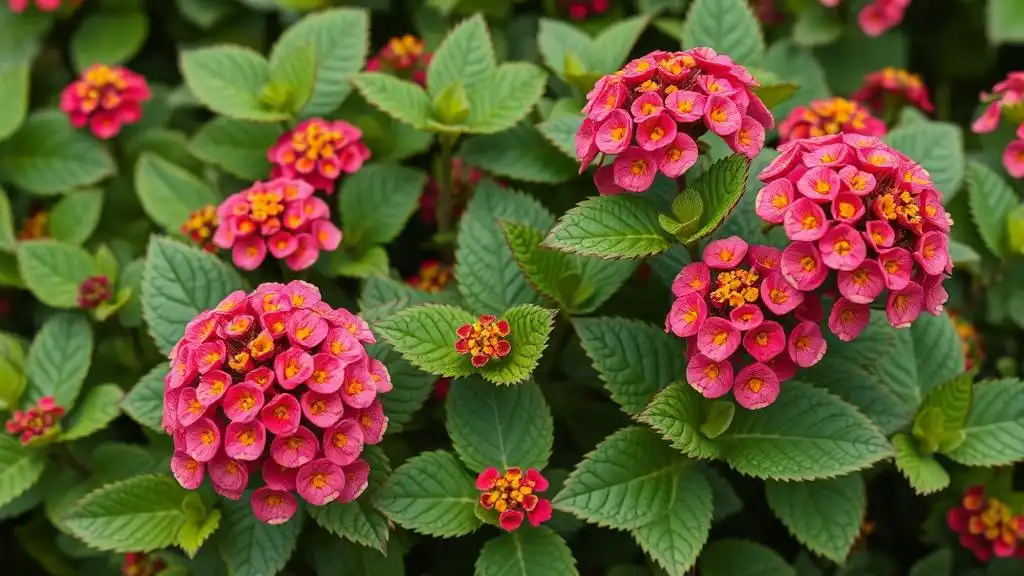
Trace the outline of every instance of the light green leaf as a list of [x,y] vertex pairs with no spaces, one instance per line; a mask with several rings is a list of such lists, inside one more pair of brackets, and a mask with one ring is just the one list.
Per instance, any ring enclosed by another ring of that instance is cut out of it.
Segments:
[[630,195],[596,196],[583,201],[563,215],[544,241],[544,246],[557,250],[601,258],[622,259],[645,257],[664,252],[671,247],[659,223],[657,206],[648,199]]
[[772,109],[793,97],[798,93],[800,86],[794,82],[778,82],[770,84],[764,84],[753,89],[754,93],[760,98],[767,108]]
[[5,86],[5,99],[8,99],[0,110],[0,143],[17,131],[24,121],[28,112],[29,107],[30,79],[31,67],[29,62],[17,65],[9,66],[0,66],[0,85]]
[[765,55],[764,68],[774,73],[782,80],[792,82],[800,86],[791,98],[770,108],[777,119],[785,118],[797,106],[809,104],[813,99],[828,98],[831,94],[823,68],[815,56],[809,49],[799,47],[789,40],[775,41]]
[[382,553],[386,553],[389,537],[388,522],[384,515],[373,506],[376,495],[391,472],[389,461],[383,450],[376,446],[366,446],[361,458],[370,465],[370,474],[366,491],[355,501],[344,504],[336,500],[324,506],[311,506],[307,508],[310,515],[321,527],[335,535],[360,545],[370,547]]
[[205,206],[219,204],[218,194],[207,184],[188,171],[151,153],[143,153],[136,164],[135,175],[135,188],[143,209],[152,220],[170,232],[177,233],[182,225],[187,221],[191,213]]
[[495,134],[476,136],[467,139],[460,148],[458,157],[471,166],[475,166],[495,175],[523,181],[550,184],[556,184],[568,181],[576,177],[579,165],[558,152],[533,126],[527,123],[520,123],[512,128]]
[[350,92],[349,77],[363,68],[369,47],[369,14],[363,9],[340,8],[320,11],[306,16],[285,30],[271,51],[270,62],[273,67],[283,55],[305,43],[312,43],[316,51],[316,81],[312,95],[302,112],[305,117],[320,116],[333,111],[343,102]]
[[590,71],[600,74],[611,74],[620,69],[625,62],[637,41],[650,22],[650,15],[640,15],[630,18],[619,20],[603,29],[593,40],[591,51],[585,55],[585,60],[591,67]]
[[188,88],[201,103],[216,113],[237,119],[261,122],[276,122],[290,119],[288,113],[270,109],[261,104],[260,92],[270,79],[270,66],[261,55],[251,49],[235,45],[221,45],[187,51],[181,54],[179,66]]
[[397,120],[366,102],[362,96],[358,94],[354,97],[348,98],[339,112],[340,117],[345,118],[363,131],[363,142],[371,149],[374,161],[386,161],[397,162],[426,152],[434,142],[434,134],[419,130]]
[[118,311],[118,319],[124,327],[134,328],[142,325],[141,290],[141,285],[144,262],[144,258],[138,258],[128,263],[121,272],[119,283],[122,289],[131,289],[131,297]]
[[43,195],[54,195],[93,184],[113,174],[115,170],[114,161],[103,145],[86,133],[75,130],[63,114],[56,110],[45,110],[32,114],[15,134],[0,146],[0,178],[32,193]]
[[799,46],[812,47],[828,44],[834,41],[842,34],[843,28],[839,18],[838,11],[816,3],[812,3],[804,7],[798,12],[796,21],[793,27],[793,42]]
[[955,432],[963,429],[971,405],[973,389],[974,370],[957,376],[931,391],[923,400],[919,413],[931,408],[939,409],[943,417],[943,429],[947,432]]
[[234,12],[235,4],[225,0],[176,0],[176,5],[181,16],[202,29],[209,29]]
[[843,564],[860,532],[862,522],[866,513],[866,496],[864,483],[860,474],[855,473],[837,478],[807,482],[786,482],[766,481],[766,495],[769,506],[794,537],[812,551],[838,564]]
[[971,161],[967,163],[966,180],[969,204],[972,218],[985,245],[998,258],[1005,258],[1007,246],[1007,227],[1006,216],[1018,203],[1018,199],[1004,178],[988,167],[978,162]]
[[752,66],[759,66],[765,54],[765,42],[756,17],[745,0],[695,0],[688,11],[683,30],[683,48],[710,47],[722,54],[729,55],[736,63]]
[[26,367],[27,343],[19,337],[0,331],[0,410],[11,410],[16,407],[26,387]]
[[[539,51],[545,65],[563,80],[567,80],[566,67],[567,58],[576,58],[586,66],[595,48],[595,43],[587,33],[570,23],[565,21],[546,18],[540,18],[537,39]],[[609,74],[616,71],[617,67],[602,72]],[[597,73],[601,72],[595,67],[591,71]]]
[[639,427],[629,427],[618,431],[604,440],[580,462],[566,481],[563,490],[552,500],[555,508],[571,513],[580,518],[600,526],[624,529],[640,528],[654,521],[672,505],[678,472],[687,461],[650,431]]
[[200,525],[188,520],[183,524],[178,533],[177,538],[177,543],[189,558],[194,558],[200,548],[219,527],[222,515],[220,509],[212,509]]
[[974,402],[964,428],[965,437],[963,443],[945,454],[951,459],[966,466],[1001,466],[1024,459],[1024,384],[1014,379],[980,382],[975,389]]
[[83,245],[92,235],[100,221],[104,201],[102,189],[86,189],[68,194],[55,204],[50,213],[49,230],[51,236],[57,240],[74,245]]
[[583,118],[582,114],[575,113],[553,116],[535,126],[538,131],[552,144],[565,155],[574,160],[576,159],[575,142],[575,135],[582,124]]
[[[547,74],[536,65],[525,62],[517,62],[503,64],[491,72],[481,85],[469,92],[470,113],[466,121],[467,131],[476,134],[491,134],[509,129],[527,116],[542,96],[547,82]],[[436,55],[432,63],[437,61]]]
[[796,571],[780,556],[774,551],[758,543],[734,539],[724,539],[715,541],[705,549],[698,563],[698,568],[702,576],[797,576]]
[[950,239],[948,247],[950,256],[955,266],[975,264],[981,262],[981,255],[970,246],[964,243]]
[[431,115],[431,102],[427,94],[420,86],[384,73],[370,72],[363,72],[350,77],[350,81],[369,104],[392,118],[418,129],[425,128]]
[[87,318],[79,313],[63,312],[51,316],[37,333],[29,350],[26,366],[26,373],[29,383],[22,406],[32,406],[45,396],[53,396],[56,404],[70,411],[76,401],[89,370],[93,349],[93,334],[91,326]]
[[476,489],[473,480],[453,454],[441,451],[423,453],[410,459],[395,470],[378,494],[376,501],[376,506],[392,520],[403,527],[425,535],[443,538],[461,536],[474,532],[481,524],[475,513],[479,493]]
[[706,400],[695,390],[684,382],[676,382],[658,393],[644,411],[637,416],[638,420],[651,426],[676,448],[692,458],[712,459],[720,457],[720,452],[714,442],[703,435],[700,429],[708,417],[710,402]]
[[189,142],[189,150],[199,159],[219,167],[235,176],[247,180],[265,179],[270,172],[271,166],[267,158],[267,150],[274,145],[281,134],[281,129],[278,125],[254,123],[221,116],[215,118],[201,127]]
[[406,360],[387,342],[379,341],[377,343],[367,345],[367,351],[370,356],[384,363],[388,368],[393,384],[393,391],[380,396],[384,410],[389,419],[388,433],[399,433],[403,427],[422,406],[434,389],[438,378],[434,375],[419,370]]
[[4,506],[31,488],[39,479],[46,465],[46,459],[45,452],[24,447],[12,436],[5,434],[0,434],[0,506]]
[[750,162],[745,156],[734,154],[716,162],[696,179],[690,187],[698,192],[704,207],[700,219],[700,224],[697,230],[685,240],[685,243],[691,243],[711,235],[724,221],[739,201],[745,190],[749,173]]
[[271,63],[270,78],[271,85],[282,91],[286,97],[279,108],[296,115],[308,102],[312,94],[316,78],[317,62],[317,51],[312,43],[305,43],[283,53]]
[[933,456],[921,454],[917,447],[915,439],[906,434],[895,434],[891,440],[895,450],[895,466],[908,481],[916,493],[920,495],[927,495],[944,489],[950,485],[950,475]]
[[556,302],[563,307],[572,311],[575,294],[581,286],[578,281],[571,290],[563,290],[567,286],[563,280],[568,275],[577,273],[568,255],[563,253],[540,247],[544,234],[532,227],[511,222],[499,221],[500,227],[516,262],[532,285],[542,294]]
[[21,242],[18,247],[18,270],[26,285],[33,295],[46,305],[57,308],[77,308],[79,288],[83,281],[95,274],[93,259],[83,248],[49,239]]
[[278,574],[285,566],[296,548],[303,523],[301,514],[297,514],[284,524],[272,525],[263,523],[256,519],[252,512],[248,497],[235,501],[224,501],[221,506],[224,513],[224,526],[218,539],[219,548],[229,573],[241,576],[257,576]]
[[[616,293],[628,280],[634,276],[641,262],[637,260],[612,260],[571,255],[570,259],[575,263],[581,277],[581,287],[577,290],[574,302],[573,311],[579,314],[588,314],[596,310]],[[589,292],[590,296],[584,296]]]
[[953,550],[949,548],[942,548],[917,561],[910,569],[907,576],[953,576],[955,558]]
[[470,364],[469,358],[456,352],[454,345],[458,338],[456,331],[460,326],[471,323],[476,320],[471,314],[459,308],[445,305],[425,305],[410,308],[400,311],[377,324],[375,328],[405,359],[418,368],[437,375],[447,377],[463,377],[472,374],[474,370]]
[[128,12],[101,11],[93,13],[77,26],[70,42],[69,51],[72,62],[77,70],[82,71],[94,64],[114,65],[123,63],[129,60],[142,48],[149,31],[149,21],[145,12],[137,10]]
[[1024,6],[1013,0],[988,0],[986,4],[986,28],[988,40],[994,44],[1011,43],[1019,43],[1024,42]]
[[17,250],[17,241],[13,216],[10,200],[7,193],[1,185],[0,188],[0,252],[13,253]]
[[184,333],[185,325],[201,312],[215,306],[232,291],[247,288],[245,281],[231,268],[212,255],[164,237],[153,236],[149,244],[143,273],[142,292],[143,315],[159,350],[167,354]]
[[496,60],[486,23],[482,15],[478,14],[457,24],[434,53],[427,71],[427,85],[430,97],[435,98],[444,90],[458,81],[462,82],[465,89],[470,92],[479,85],[494,89],[488,82],[496,67]]
[[538,386],[532,381],[509,387],[494,386],[476,379],[466,379],[453,382],[446,401],[446,425],[455,451],[471,471],[479,472],[492,466],[502,470],[512,467],[545,469],[553,445],[553,422],[549,408]]
[[120,412],[119,404],[124,396],[122,389],[115,384],[102,384],[89,390],[82,402],[70,415],[59,440],[64,441],[72,441],[87,437],[104,428],[119,416]]
[[916,373],[918,386],[923,395],[965,371],[964,355],[962,353],[962,344],[953,322],[945,312],[937,316],[925,314],[916,320],[910,329],[916,363]]
[[130,417],[142,426],[157,432],[163,432],[162,423],[164,380],[169,368],[166,362],[162,362],[144,375],[132,388],[121,403],[121,409]]
[[474,576],[577,576],[579,573],[570,549],[561,536],[546,527],[531,529],[523,529],[505,533],[488,541],[480,552],[475,565]]
[[949,202],[959,190],[964,178],[964,169],[965,165],[962,129],[953,123],[929,121],[896,128],[888,133],[884,139],[887,143],[920,164],[930,175],[944,202]]
[[316,265],[326,276],[333,277],[339,276],[352,278],[365,279],[377,275],[384,275],[388,273],[389,267],[389,261],[387,252],[383,246],[377,245],[371,245],[365,251],[340,249],[321,256]]
[[788,381],[785,392],[771,406],[755,411],[739,410],[736,414],[730,428],[716,439],[726,461],[739,472],[761,478],[791,481],[802,481],[839,476],[861,469],[892,455],[892,448],[878,429],[852,406],[825,391],[797,381]]
[[684,574],[692,568],[708,537],[711,526],[713,511],[712,489],[698,466],[686,466],[677,473],[670,506],[666,508],[658,518],[646,525],[630,530],[633,537],[649,556],[669,574]]
[[530,377],[536,367],[547,344],[548,337],[553,327],[555,311],[528,304],[523,304],[507,310],[502,317],[508,321],[510,328],[510,333],[507,339],[511,347],[509,355],[499,360],[492,360],[486,365],[478,369],[481,376],[486,380],[494,384],[505,385],[517,384]]
[[422,171],[393,164],[382,164],[376,163],[365,166],[356,173],[346,178],[339,194],[339,203],[345,245],[361,247],[389,243],[397,237],[419,205],[419,200],[427,182],[427,175]]
[[64,524],[73,534],[91,547],[112,552],[147,552],[167,547],[175,542],[179,530],[185,521],[181,505],[187,493],[171,476],[135,476],[117,483],[107,485],[89,494],[75,505],[63,518]]

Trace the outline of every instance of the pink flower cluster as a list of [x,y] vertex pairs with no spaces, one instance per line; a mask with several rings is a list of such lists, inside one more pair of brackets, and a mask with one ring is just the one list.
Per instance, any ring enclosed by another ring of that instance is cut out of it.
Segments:
[[228,197],[217,209],[218,224],[213,239],[215,245],[224,249],[232,249],[232,258],[236,266],[245,270],[253,270],[259,267],[265,259],[268,251],[275,258],[282,260],[293,270],[303,270],[315,264],[321,250],[331,251],[337,249],[343,234],[329,219],[329,208],[326,202],[314,196],[314,189],[307,181],[279,178],[265,182],[256,182],[249,188]]
[[794,141],[779,147],[780,154],[758,177],[766,184],[756,195],[756,213],[766,222],[782,225],[791,242],[781,254],[780,273],[793,288],[805,292],[817,290],[830,280],[829,289],[837,288],[839,295],[828,320],[829,329],[843,341],[854,340],[868,324],[871,304],[887,290],[886,311],[889,323],[896,328],[908,327],[924,309],[938,316],[947,298],[943,283],[953,266],[948,250],[951,221],[927,172],[903,154],[873,137],[858,135],[837,135]]
[[793,377],[797,368],[814,366],[824,356],[827,346],[819,327],[821,316],[820,305],[792,286],[781,273],[782,255],[777,248],[757,245],[750,246],[737,235],[725,239],[709,242],[703,253],[703,261],[686,265],[675,278],[671,289],[676,298],[666,319],[666,331],[687,339],[688,351],[687,382],[707,398],[718,398],[731,391],[739,405],[751,410],[765,407],[777,400],[782,382]]
[[893,100],[899,104],[908,103],[926,112],[932,112],[934,107],[929,98],[928,89],[919,76],[904,69],[888,67],[866,75],[863,86],[851,97],[868,105],[877,113],[883,112],[889,99]]
[[[1024,71],[1010,72],[1006,79],[995,85],[992,94],[983,93],[981,97],[983,102],[989,102],[983,113],[972,125],[972,131],[976,133],[986,133],[991,132],[997,128],[1004,108],[1012,108],[1024,113]],[[1024,119],[1019,112],[1016,118],[1010,119],[1019,123],[1016,133],[1016,137],[1005,149],[1003,155],[1003,163],[1008,173],[1014,178],[1024,178]]]
[[[859,26],[866,35],[876,37],[901,23],[903,19],[910,0],[875,0],[870,4],[864,7],[858,15]],[[830,7],[835,7],[840,4],[840,0],[820,0],[821,4]]]
[[82,72],[79,78],[67,86],[61,93],[60,108],[69,118],[74,127],[81,128],[88,125],[95,136],[102,139],[110,139],[117,135],[123,126],[137,122],[142,118],[142,103],[150,99],[152,95],[145,78],[123,67],[95,64]]
[[287,521],[298,508],[293,491],[316,507],[334,501],[351,502],[365,490],[370,466],[360,458],[365,444],[378,444],[388,424],[378,395],[393,389],[387,367],[366,353],[364,345],[376,341],[365,321],[344,309],[334,309],[322,300],[318,288],[300,280],[287,284],[263,283],[251,295],[239,290],[229,295],[213,309],[202,312],[185,327],[185,334],[170,353],[170,370],[165,379],[163,427],[173,436],[175,451],[170,464],[175,477],[185,489],[198,489],[208,472],[216,493],[237,500],[249,486],[249,474],[259,471],[265,484],[251,493],[250,501],[255,517],[272,525]]
[[610,9],[611,5],[610,0],[562,0],[562,3],[566,10],[570,19],[577,21],[582,21],[588,18],[602,15]]
[[283,134],[267,153],[268,159],[273,165],[271,178],[288,178],[302,180],[330,195],[334,192],[335,184],[343,173],[352,174],[358,171],[371,156],[369,148],[361,142],[362,130],[342,120],[328,121],[321,118],[311,118],[300,123],[292,130]]
[[[61,7],[65,0],[8,0],[8,4],[12,13],[23,13],[32,3],[39,11],[46,12],[53,12],[57,10]],[[75,0],[71,4],[76,4],[82,0]]]
[[26,445],[35,437],[42,436],[54,429],[65,414],[65,408],[56,404],[54,396],[45,396],[34,406],[24,411],[15,410],[10,419],[6,423],[6,429],[8,433],[19,436],[21,444]]
[[959,505],[950,509],[946,518],[948,527],[958,535],[960,545],[971,551],[980,562],[989,562],[993,556],[999,558],[1024,558],[1024,514],[1017,513],[1005,502],[993,496],[986,497],[984,485],[975,485],[967,488]]
[[601,78],[587,95],[588,101],[582,111],[586,117],[576,135],[575,145],[582,172],[598,154],[616,156],[614,162],[599,168],[595,175],[595,183],[600,193],[642,192],[651,186],[658,171],[671,178],[677,178],[694,165],[698,156],[697,139],[709,130],[723,138],[733,150],[753,158],[763,148],[766,128],[774,127],[774,118],[751,88],[759,85],[747,69],[708,47],[676,52],[656,51],[628,63],[623,70]]

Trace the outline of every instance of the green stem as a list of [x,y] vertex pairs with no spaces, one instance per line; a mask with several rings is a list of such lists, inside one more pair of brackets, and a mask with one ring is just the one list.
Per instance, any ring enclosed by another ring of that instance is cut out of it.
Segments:
[[952,116],[952,86],[948,79],[943,79],[937,87],[935,96],[937,115],[937,119],[941,121],[949,121]]
[[559,13],[558,8],[556,0],[543,0],[543,9],[546,16],[550,18],[559,18]]
[[435,215],[438,228],[438,237],[445,240],[448,245],[447,239],[451,237],[453,229],[454,209],[455,200],[454,195],[454,186],[452,170],[452,162],[458,135],[440,134],[441,152],[434,165],[434,177],[437,184],[438,196]]

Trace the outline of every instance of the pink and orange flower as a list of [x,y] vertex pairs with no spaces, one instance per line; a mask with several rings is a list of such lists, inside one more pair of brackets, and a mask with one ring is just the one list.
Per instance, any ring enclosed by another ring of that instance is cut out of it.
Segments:
[[36,9],[42,12],[53,12],[58,10],[66,3],[72,6],[77,6],[83,0],[8,0],[8,6],[13,13],[21,13],[28,9],[29,5],[34,5]]
[[174,476],[185,489],[197,490],[208,473],[215,491],[228,499],[239,499],[249,487],[250,474],[259,470],[266,485],[251,492],[250,502],[255,517],[273,525],[287,521],[297,510],[296,494],[314,507],[337,500],[350,503],[366,489],[369,466],[361,458],[364,446],[380,443],[388,422],[378,396],[393,389],[387,367],[367,354],[365,345],[376,341],[365,321],[347,310],[330,308],[314,285],[298,280],[286,284],[264,283],[250,294],[237,290],[212,309],[202,312],[186,326],[184,337],[173,348],[165,384],[162,427],[173,437],[175,451],[170,463]]
[[935,108],[929,98],[928,89],[919,76],[904,69],[886,67],[879,71],[873,72],[867,75],[861,88],[851,97],[866,104],[876,113],[883,113],[889,101],[899,104],[907,103],[929,113]]
[[342,232],[329,220],[330,212],[328,204],[314,195],[313,186],[304,181],[285,178],[279,178],[264,182],[256,182],[250,188],[229,197],[216,209],[218,224],[213,237],[213,244],[224,249],[231,249],[233,262],[242,270],[254,270],[262,264],[268,253],[296,271],[308,268],[315,263],[321,250],[330,251],[336,250],[342,240]]
[[549,487],[549,482],[534,468],[529,468],[524,471],[518,467],[509,468],[500,474],[496,468],[490,467],[481,472],[476,479],[476,488],[482,492],[479,502],[485,509],[498,511],[499,515],[499,526],[510,533],[521,527],[524,517],[534,528],[547,521],[552,517],[553,511],[550,500],[540,497],[538,493],[546,491]]
[[981,98],[982,102],[988,102],[984,112],[972,125],[972,131],[976,133],[988,133],[996,129],[1004,112],[1013,110],[1013,114],[1007,119],[1018,124],[1016,138],[1008,144],[1003,153],[1003,164],[1009,174],[1014,178],[1024,178],[1024,71],[1010,72],[1006,79],[995,85],[992,94],[982,93]]
[[166,566],[163,560],[145,553],[127,553],[125,556],[121,566],[121,574],[124,576],[155,576],[163,570]]
[[971,551],[980,562],[987,562],[994,556],[999,558],[1024,557],[1024,514],[1014,513],[1006,503],[994,497],[985,497],[985,486],[976,485],[967,488],[959,505],[949,510],[946,517],[948,527],[958,535],[961,546]]
[[851,134],[861,134],[871,136],[883,136],[887,132],[883,121],[871,115],[869,111],[856,102],[838,97],[812,101],[808,106],[799,106],[793,109],[788,116],[779,126],[780,143],[811,137],[817,137],[842,133]]
[[69,118],[74,127],[81,128],[88,125],[95,136],[102,139],[110,139],[117,135],[123,126],[137,122],[142,118],[142,103],[149,100],[152,94],[144,77],[120,66],[113,67],[101,64],[95,64],[84,71],[79,78],[64,89],[61,95],[60,108]]
[[677,52],[654,52],[630,62],[620,71],[601,78],[587,95],[588,102],[582,111],[586,117],[576,135],[575,147],[582,173],[598,155],[614,155],[614,161],[598,168],[593,179],[601,195],[643,191],[650,187],[658,171],[671,178],[678,178],[696,163],[698,155],[697,139],[710,130],[726,141],[732,150],[752,158],[758,154],[764,144],[765,130],[774,127],[774,119],[752,88],[758,85],[747,69],[707,47]]
[[571,20],[578,21],[582,21],[592,17],[600,16],[608,11],[611,6],[610,0],[561,0],[561,4]]
[[370,150],[361,141],[363,131],[343,120],[328,121],[321,118],[312,118],[302,122],[279,138],[277,143],[268,150],[268,159],[273,165],[270,178],[285,178],[302,180],[329,195],[333,194],[337,180],[344,174],[352,174],[358,171],[371,156]]
[[180,229],[181,233],[187,236],[198,246],[204,250],[210,252],[215,252],[218,248],[213,242],[214,234],[218,225],[217,207],[211,204],[190,213],[189,218],[182,225]]
[[444,290],[452,278],[452,267],[436,260],[428,260],[421,263],[417,275],[408,279],[407,283],[412,286],[420,290],[431,293],[438,293]]
[[861,29],[866,35],[873,37],[879,36],[902,22],[907,8],[911,0],[875,0],[870,4],[864,7],[858,15],[858,22]]
[[477,368],[485,366],[491,360],[497,361],[511,353],[511,345],[506,339],[510,333],[510,327],[506,319],[498,320],[492,315],[481,315],[476,322],[460,326],[456,331],[458,338],[455,343],[455,350],[461,355],[470,355],[472,365]]
[[426,71],[432,57],[431,53],[425,51],[423,42],[414,35],[407,34],[400,37],[392,37],[380,51],[368,60],[365,70],[388,72],[412,81],[425,88],[426,82]]
[[6,424],[6,429],[8,433],[19,436],[21,444],[26,445],[34,438],[45,435],[55,427],[65,414],[64,407],[57,405],[53,396],[45,396],[34,406],[24,411],[16,410]]
[[104,302],[110,299],[113,293],[111,285],[108,277],[104,275],[100,275],[87,278],[79,285],[78,300],[78,307],[84,309],[94,309]]

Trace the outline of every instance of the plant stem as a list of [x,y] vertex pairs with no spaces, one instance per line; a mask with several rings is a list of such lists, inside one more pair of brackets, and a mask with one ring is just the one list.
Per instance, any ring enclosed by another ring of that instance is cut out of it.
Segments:
[[452,234],[454,205],[454,187],[452,169],[452,160],[458,135],[440,134],[441,152],[434,165],[434,177],[437,184],[438,196],[435,215],[438,228],[438,235],[446,244]]

